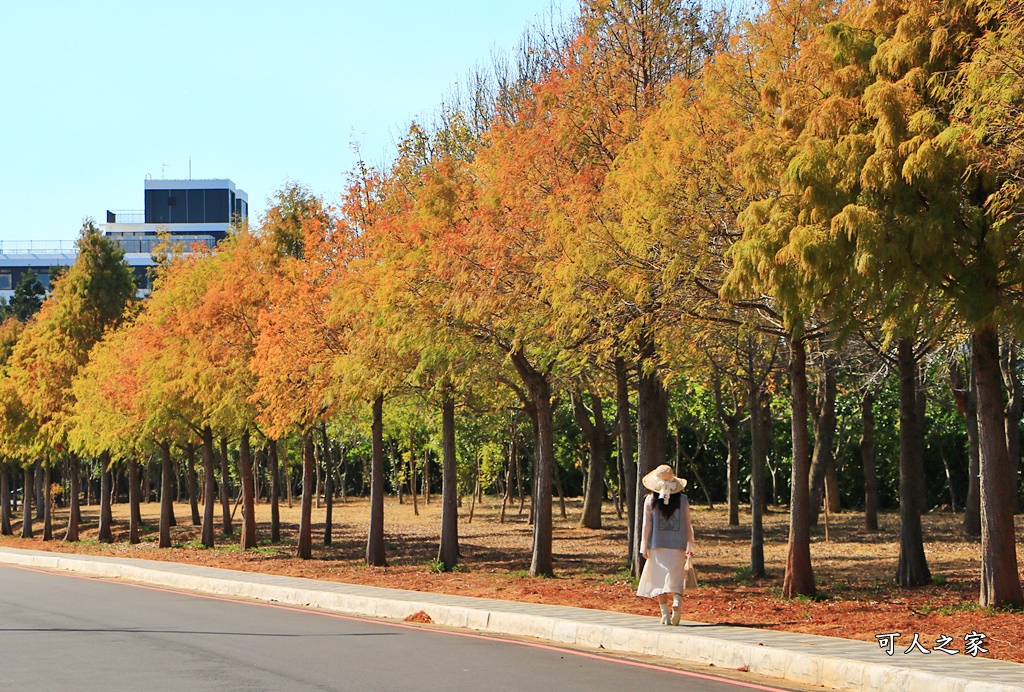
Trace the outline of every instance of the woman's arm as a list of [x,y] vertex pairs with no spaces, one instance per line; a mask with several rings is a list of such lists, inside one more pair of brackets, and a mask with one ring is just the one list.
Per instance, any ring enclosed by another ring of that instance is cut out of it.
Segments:
[[690,506],[688,500],[685,509],[685,524],[687,535],[687,546],[686,553],[692,555],[695,549],[694,540],[694,533],[691,519]]
[[648,547],[652,526],[653,494],[648,494],[644,502],[642,533],[640,548],[641,555],[646,559],[648,555]]

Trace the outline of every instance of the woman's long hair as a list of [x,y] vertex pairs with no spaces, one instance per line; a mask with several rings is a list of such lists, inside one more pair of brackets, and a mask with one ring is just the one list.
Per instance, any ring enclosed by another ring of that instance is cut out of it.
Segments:
[[668,519],[672,516],[674,512],[680,508],[682,492],[678,493],[674,493],[670,496],[667,504],[660,499],[658,495],[654,495],[654,503],[655,505],[661,513],[664,519]]

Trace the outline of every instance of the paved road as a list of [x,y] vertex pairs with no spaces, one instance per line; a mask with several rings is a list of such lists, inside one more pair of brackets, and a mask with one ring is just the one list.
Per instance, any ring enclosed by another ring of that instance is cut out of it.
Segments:
[[644,666],[557,649],[422,628],[172,592],[134,585],[0,566],[0,689],[51,690],[207,690],[468,690],[707,690],[717,692],[773,688],[737,684],[674,670]]

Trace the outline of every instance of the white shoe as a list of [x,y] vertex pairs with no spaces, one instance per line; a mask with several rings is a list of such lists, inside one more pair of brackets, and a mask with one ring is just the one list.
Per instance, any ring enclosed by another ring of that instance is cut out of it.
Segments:
[[[678,626],[681,618],[681,609],[677,607],[673,607],[671,610],[670,624],[674,626]],[[664,624],[669,624],[668,622]]]
[[670,623],[670,614],[667,612],[662,615],[661,620],[661,624],[665,625],[669,625]]

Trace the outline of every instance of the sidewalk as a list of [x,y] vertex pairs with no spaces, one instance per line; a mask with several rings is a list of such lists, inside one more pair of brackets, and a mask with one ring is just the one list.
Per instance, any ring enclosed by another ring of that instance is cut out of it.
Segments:
[[956,692],[993,692],[1024,691],[1024,665],[959,655],[887,654],[877,644],[829,637],[688,622],[674,628],[662,625],[654,618],[587,609],[425,593],[228,570],[159,561],[72,555],[30,550],[0,549],[0,563],[127,580],[227,597],[239,597],[376,618],[402,619],[423,610],[435,624],[498,634],[533,637],[559,643],[621,653],[634,653],[735,669],[745,667],[752,673],[840,690]]

